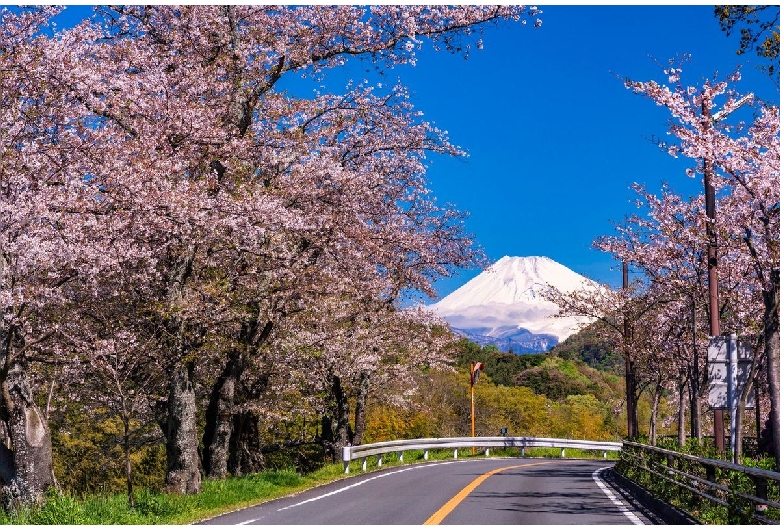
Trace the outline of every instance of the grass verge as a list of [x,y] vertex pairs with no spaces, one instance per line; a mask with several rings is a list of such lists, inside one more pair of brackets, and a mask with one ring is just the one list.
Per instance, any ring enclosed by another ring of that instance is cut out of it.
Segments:
[[[140,490],[137,494],[134,508],[129,507],[126,495],[116,494],[96,495],[80,499],[52,492],[47,497],[45,504],[40,507],[25,508],[9,513],[0,512],[0,524],[21,525],[152,525],[156,524],[169,525],[189,524],[229,512],[293,494],[347,477],[370,472],[378,469],[376,457],[370,457],[366,463],[366,471],[362,471],[362,461],[352,462],[349,475],[345,475],[342,463],[329,465],[303,476],[292,470],[264,472],[248,476],[214,480],[204,480],[201,493],[193,495],[174,495]],[[382,468],[425,461],[423,451],[406,451],[401,462],[397,453],[384,454]],[[526,457],[556,458],[561,456],[559,449],[538,449],[526,449]],[[566,451],[566,458],[602,458],[602,453],[572,449]],[[453,450],[430,450],[428,461],[453,459]],[[490,457],[520,457],[519,448],[490,450]],[[458,459],[472,458],[470,449],[458,450]],[[478,449],[474,458],[484,458],[484,449]],[[607,456],[611,459],[618,457],[615,453]]]

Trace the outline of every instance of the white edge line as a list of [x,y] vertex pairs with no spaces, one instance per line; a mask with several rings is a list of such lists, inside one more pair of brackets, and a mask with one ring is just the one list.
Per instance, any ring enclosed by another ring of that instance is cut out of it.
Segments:
[[[333,495],[359,486],[376,479],[412,470],[441,465],[446,465],[466,461],[464,460],[454,460],[450,461],[438,462],[427,464],[407,467],[386,473],[370,477],[364,480],[319,496],[277,509],[277,512],[285,510],[328,497]],[[256,518],[236,524],[241,525],[246,525],[251,524],[260,519]]]
[[611,467],[607,466],[596,470],[592,473],[592,477],[596,484],[605,494],[634,525],[644,525],[640,518],[626,507],[623,502],[619,500],[599,478],[598,476],[600,472]]

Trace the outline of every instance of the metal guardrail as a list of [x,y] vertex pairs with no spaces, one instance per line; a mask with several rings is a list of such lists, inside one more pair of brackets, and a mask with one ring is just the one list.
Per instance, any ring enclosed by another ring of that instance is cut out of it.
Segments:
[[[780,473],[763,469],[747,467],[729,462],[680,453],[666,449],[634,442],[624,441],[621,459],[629,469],[639,469],[649,473],[658,485],[662,482],[676,486],[679,491],[686,490],[697,497],[725,507],[742,519],[769,524],[776,524],[780,523],[777,519],[773,519],[767,515],[777,517],[780,509]],[[739,483],[739,477],[750,479],[749,487]],[[730,475],[729,472],[735,472],[739,475]]]
[[403,461],[403,452],[410,450],[424,450],[424,459],[428,460],[428,450],[433,449],[450,448],[454,450],[454,458],[458,458],[458,448],[473,447],[485,448],[488,455],[491,447],[505,448],[516,447],[521,449],[521,455],[525,456],[525,448],[561,448],[561,457],[565,457],[565,450],[569,448],[602,451],[606,459],[606,451],[620,451],[622,447],[622,442],[608,442],[546,438],[522,437],[464,437],[460,438],[432,438],[381,442],[356,446],[345,446],[342,453],[345,473],[349,473],[349,462],[363,458],[362,467],[365,471],[368,456],[378,456],[378,467],[382,465],[383,455],[391,453],[399,453],[399,460]]

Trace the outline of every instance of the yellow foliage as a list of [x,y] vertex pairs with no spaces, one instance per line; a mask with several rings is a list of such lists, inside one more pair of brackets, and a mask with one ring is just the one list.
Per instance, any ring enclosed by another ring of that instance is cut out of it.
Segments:
[[[524,436],[600,440],[614,440],[620,437],[610,406],[591,395],[571,395],[561,402],[556,402],[525,387],[497,386],[483,373],[474,388],[474,419],[476,436],[499,436],[503,427],[509,436]],[[420,394],[413,404],[403,408],[380,403],[369,407],[364,443],[405,438],[471,436],[471,393],[469,373],[461,369],[458,373],[430,373],[420,383]]]

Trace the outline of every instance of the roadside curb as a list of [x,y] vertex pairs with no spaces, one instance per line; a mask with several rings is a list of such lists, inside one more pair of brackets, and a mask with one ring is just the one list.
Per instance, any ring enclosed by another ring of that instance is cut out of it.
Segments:
[[656,513],[665,520],[668,524],[677,525],[698,525],[703,524],[688,514],[665,502],[656,498],[641,486],[629,479],[625,477],[612,468],[607,471],[611,479],[621,487],[626,490],[634,497],[645,506]]

